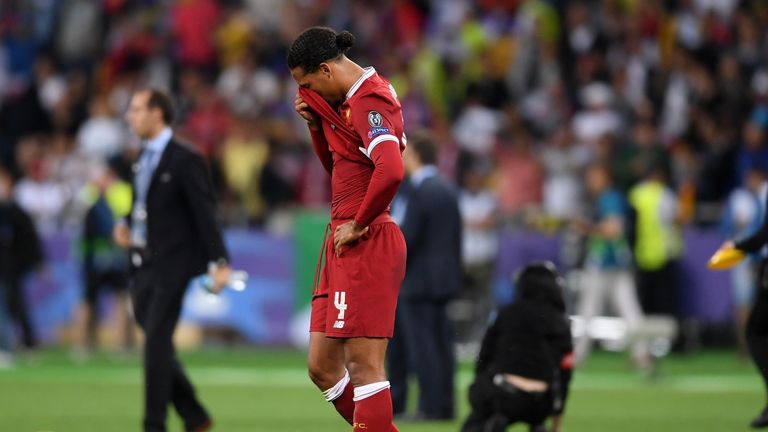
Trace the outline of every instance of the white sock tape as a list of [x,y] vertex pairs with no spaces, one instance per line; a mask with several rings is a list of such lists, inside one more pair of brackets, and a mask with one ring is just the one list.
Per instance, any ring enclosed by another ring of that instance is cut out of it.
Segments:
[[343,378],[336,384],[331,388],[324,391],[323,393],[326,401],[331,402],[339,398],[342,394],[345,388],[350,381],[350,377],[348,372],[345,368],[345,374]]
[[372,396],[382,391],[390,388],[390,384],[389,381],[383,381],[381,382],[377,382],[357,387],[354,388],[354,401],[362,400]]

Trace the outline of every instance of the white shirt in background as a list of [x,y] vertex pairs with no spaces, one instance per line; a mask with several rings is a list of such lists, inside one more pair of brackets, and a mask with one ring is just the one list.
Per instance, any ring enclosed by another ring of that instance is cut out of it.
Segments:
[[493,191],[482,191],[474,193],[462,189],[459,199],[459,207],[464,225],[462,243],[462,256],[464,265],[486,264],[495,260],[498,249],[498,234],[495,227],[485,228],[468,228],[467,223],[479,222],[493,216],[498,211],[498,203]]

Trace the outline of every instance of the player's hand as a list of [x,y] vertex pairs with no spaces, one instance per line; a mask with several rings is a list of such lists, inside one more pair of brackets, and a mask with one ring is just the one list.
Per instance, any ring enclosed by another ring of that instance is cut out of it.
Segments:
[[311,110],[309,106],[301,97],[297,95],[295,101],[295,109],[298,114],[307,121],[309,128],[314,131],[318,131],[320,128],[320,118],[315,112]]
[[230,267],[227,265],[222,266],[216,266],[213,270],[211,274],[212,281],[213,283],[211,289],[212,293],[219,294],[230,281],[231,271]]
[[131,230],[124,222],[120,221],[115,226],[113,230],[113,239],[116,245],[122,248],[129,248],[131,244]]
[[355,221],[349,221],[337,227],[334,233],[334,249],[337,257],[341,255],[343,246],[350,244],[356,241],[368,231],[369,227],[361,227],[356,224]]

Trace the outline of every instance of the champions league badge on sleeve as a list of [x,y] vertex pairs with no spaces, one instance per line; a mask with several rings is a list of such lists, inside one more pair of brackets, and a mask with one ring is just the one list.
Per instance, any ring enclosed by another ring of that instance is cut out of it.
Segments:
[[383,122],[381,114],[376,111],[370,111],[368,114],[368,121],[371,127],[381,127]]

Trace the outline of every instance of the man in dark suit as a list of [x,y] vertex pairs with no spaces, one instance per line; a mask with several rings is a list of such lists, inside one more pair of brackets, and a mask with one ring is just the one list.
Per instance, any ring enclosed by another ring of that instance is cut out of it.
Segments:
[[403,157],[411,179],[400,189],[403,195],[394,202],[393,213],[398,218],[408,249],[406,274],[399,296],[394,337],[389,346],[389,372],[393,402],[393,410],[396,415],[403,415],[406,407],[407,377],[412,370],[418,378],[420,397],[416,419],[437,420],[454,418],[454,382],[455,362],[453,348],[452,329],[447,317],[446,306],[458,291],[461,280],[461,220],[456,193],[453,186],[439,176],[436,166],[436,149],[429,135],[409,136],[407,151]]
[[229,279],[228,257],[215,217],[215,200],[213,188],[205,162],[199,154],[177,140],[169,126],[173,119],[173,109],[169,96],[157,90],[147,89],[133,95],[126,117],[131,129],[143,142],[142,151],[135,166],[133,207],[127,223],[118,224],[114,231],[117,245],[130,248],[132,283],[131,296],[135,318],[145,333],[144,365],[145,395],[144,432],[164,431],[168,402],[172,403],[183,420],[186,431],[205,431],[211,428],[211,418],[196,397],[194,389],[175,354],[172,337],[180,312],[185,289],[191,278],[206,271],[209,261],[217,264],[213,275],[213,292],[219,292]]

